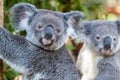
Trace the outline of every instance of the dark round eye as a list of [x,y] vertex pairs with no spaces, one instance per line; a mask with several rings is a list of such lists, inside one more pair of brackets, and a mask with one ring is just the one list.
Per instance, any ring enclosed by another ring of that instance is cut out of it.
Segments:
[[100,36],[96,36],[96,39],[99,40],[100,38]]
[[42,28],[41,24],[40,26],[39,24],[37,27],[37,30],[41,30]]
[[60,29],[56,29],[56,32],[59,33],[62,31]]
[[116,38],[113,38],[113,41],[116,41]]

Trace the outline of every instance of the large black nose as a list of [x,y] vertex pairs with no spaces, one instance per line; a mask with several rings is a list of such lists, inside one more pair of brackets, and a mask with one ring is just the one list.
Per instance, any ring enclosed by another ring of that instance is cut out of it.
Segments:
[[52,39],[54,32],[53,27],[50,25],[48,25],[45,29],[44,34],[44,38],[47,39]]
[[109,37],[105,37],[103,41],[104,43],[104,49],[108,50],[111,49],[112,39]]
[[52,34],[48,33],[46,33],[45,36],[46,39],[51,39],[52,38]]

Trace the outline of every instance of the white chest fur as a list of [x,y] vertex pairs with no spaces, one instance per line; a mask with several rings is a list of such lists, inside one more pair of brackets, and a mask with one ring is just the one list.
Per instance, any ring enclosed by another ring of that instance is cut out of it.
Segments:
[[82,74],[82,76],[81,80],[93,80],[97,74],[98,73],[97,64],[103,57],[102,56],[98,56],[94,53],[90,51],[92,50],[90,50],[84,45],[79,53],[78,59],[77,60],[77,64],[76,64],[78,69],[79,69]]

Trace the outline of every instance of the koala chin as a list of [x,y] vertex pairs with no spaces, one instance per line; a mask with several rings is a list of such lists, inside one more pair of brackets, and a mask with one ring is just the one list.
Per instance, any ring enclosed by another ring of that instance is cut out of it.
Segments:
[[120,62],[119,58],[120,58],[118,55],[119,55],[120,45],[119,47],[120,41],[120,30],[119,26],[120,22],[119,20],[114,21],[100,20],[96,20],[92,21],[86,21],[76,22],[76,24],[69,24],[74,28],[75,28],[75,25],[77,25],[77,27],[73,33],[77,35],[75,39],[79,42],[83,42],[84,44],[82,48],[79,53],[78,58],[76,63],[77,67],[83,76],[82,76],[81,80],[120,80],[119,78],[120,76],[120,65],[119,67]]
[[21,36],[17,36],[12,34],[8,31],[3,28],[0,28],[0,58],[4,60],[7,64],[15,70],[21,73],[23,76],[22,80],[80,80],[80,77],[76,68],[70,56],[69,55],[67,50],[65,46],[65,41],[68,34],[68,29],[71,28],[68,24],[68,21],[75,21],[81,19],[83,15],[84,14],[78,11],[75,11],[64,13],[52,11],[51,10],[37,9],[34,5],[27,3],[18,3],[20,4],[15,4],[10,10],[10,17],[13,27],[17,32],[20,31],[26,31],[26,37]]

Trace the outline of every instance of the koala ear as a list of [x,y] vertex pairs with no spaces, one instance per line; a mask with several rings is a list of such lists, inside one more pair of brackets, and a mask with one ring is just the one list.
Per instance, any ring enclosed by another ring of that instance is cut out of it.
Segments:
[[70,11],[72,12],[68,12],[64,14],[64,16],[65,14],[64,19],[67,20],[69,25],[73,27],[76,27],[79,23],[84,17],[84,13],[79,11]]
[[120,20],[117,20],[115,21],[117,25],[118,31],[120,34]]
[[76,36],[77,38],[77,35],[75,31],[76,31],[76,27],[77,29],[79,25],[79,21],[80,23],[81,21],[84,16],[83,12],[77,11],[72,11],[70,12],[64,13],[64,19],[66,20],[69,27],[67,31],[68,35],[69,36],[74,39]]
[[88,39],[91,33],[91,31],[93,27],[92,26],[92,22],[88,21],[84,21],[80,22],[80,23],[76,28],[72,29],[73,31],[74,32],[70,31],[68,32],[68,36],[69,36],[73,39],[77,41],[78,43],[81,42],[86,42],[88,40],[87,37]]
[[28,23],[30,19],[30,17],[34,15],[37,10],[35,6],[31,4],[27,3],[18,3],[20,4],[15,4],[10,10],[10,17],[12,24],[16,31],[18,31],[27,30],[28,28]]
[[88,21],[87,23],[87,21],[85,22],[84,23],[80,25],[80,29],[77,30],[81,30],[79,31],[86,35],[89,35],[91,32],[92,27],[92,23]]

